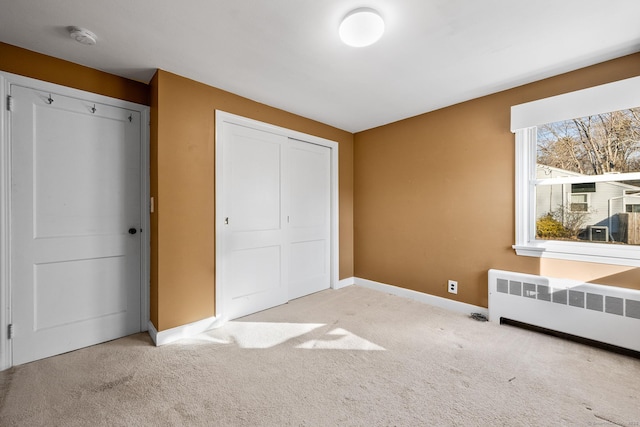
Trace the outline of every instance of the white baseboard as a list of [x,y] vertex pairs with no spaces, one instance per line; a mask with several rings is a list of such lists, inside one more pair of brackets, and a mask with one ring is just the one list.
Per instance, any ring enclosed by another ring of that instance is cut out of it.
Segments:
[[166,330],[158,332],[152,322],[149,322],[148,327],[148,332],[157,347],[174,342],[184,338],[190,338],[208,330],[216,328],[220,325],[220,320],[215,317],[210,317],[205,319]]
[[158,333],[155,327],[151,321],[148,321],[147,331],[150,337],[156,346],[158,345],[157,342],[157,335]]
[[338,283],[333,288],[337,290],[354,284],[355,284],[356,277],[350,277],[338,281]]
[[394,295],[410,299],[452,311],[468,314],[475,313],[480,313],[488,317],[488,309],[483,307],[473,305],[416,291],[391,285],[381,283],[366,279],[355,278],[355,284],[363,287],[388,293]]

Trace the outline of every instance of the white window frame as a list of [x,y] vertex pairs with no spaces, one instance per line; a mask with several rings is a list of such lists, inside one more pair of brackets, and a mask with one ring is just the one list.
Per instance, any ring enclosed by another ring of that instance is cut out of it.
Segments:
[[516,189],[516,232],[514,249],[518,255],[640,267],[640,246],[632,245],[617,245],[581,242],[572,242],[537,239],[535,231],[535,185],[548,183],[567,184],[585,182],[601,182],[640,179],[640,172],[615,175],[605,175],[542,179],[536,179],[536,150],[537,126],[558,121],[632,108],[640,107],[640,76],[607,84],[514,106],[511,107],[511,131],[515,133],[516,173],[515,179]]

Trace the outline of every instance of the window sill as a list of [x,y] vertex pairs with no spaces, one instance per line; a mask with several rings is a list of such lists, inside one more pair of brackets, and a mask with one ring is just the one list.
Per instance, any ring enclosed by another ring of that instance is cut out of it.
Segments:
[[544,258],[560,259],[583,262],[607,264],[640,267],[640,247],[636,246],[620,246],[608,244],[588,243],[580,243],[549,241],[541,241],[537,240],[524,245],[513,245],[517,255]]

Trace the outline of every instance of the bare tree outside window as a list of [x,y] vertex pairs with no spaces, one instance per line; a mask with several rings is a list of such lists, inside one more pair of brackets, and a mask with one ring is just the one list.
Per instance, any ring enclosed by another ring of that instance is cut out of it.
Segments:
[[640,108],[634,108],[546,124],[538,127],[537,146],[537,163],[586,175],[601,175],[607,173],[624,173],[640,171]]

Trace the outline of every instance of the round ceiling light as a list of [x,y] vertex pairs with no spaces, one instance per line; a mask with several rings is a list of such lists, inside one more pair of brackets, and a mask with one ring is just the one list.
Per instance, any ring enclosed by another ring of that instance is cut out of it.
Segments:
[[68,29],[70,37],[74,39],[80,43],[87,45],[95,45],[97,41],[97,36],[92,32],[86,29],[78,27],[69,27]]
[[383,19],[375,10],[368,8],[360,8],[352,11],[344,18],[339,28],[339,34],[342,41],[346,44],[353,47],[362,47],[370,45],[374,43],[380,39],[384,32],[385,27]]

